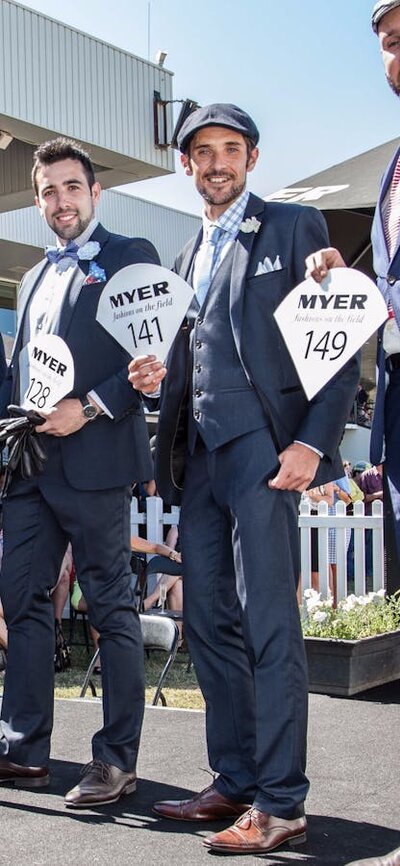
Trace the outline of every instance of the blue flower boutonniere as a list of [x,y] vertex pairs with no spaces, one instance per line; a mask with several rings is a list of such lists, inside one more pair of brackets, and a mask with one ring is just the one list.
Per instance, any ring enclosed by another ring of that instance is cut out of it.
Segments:
[[95,258],[99,253],[101,249],[99,242],[95,241],[89,241],[78,249],[77,255],[79,260],[91,260]]

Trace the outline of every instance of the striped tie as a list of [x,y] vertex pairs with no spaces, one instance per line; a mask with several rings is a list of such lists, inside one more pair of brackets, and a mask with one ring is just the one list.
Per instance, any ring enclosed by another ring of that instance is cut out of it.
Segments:
[[216,246],[221,235],[224,230],[218,226],[212,225],[209,229],[206,241],[202,246],[198,254],[200,258],[197,271],[197,285],[194,286],[199,306],[201,307],[206,297],[211,282],[213,270],[216,258]]

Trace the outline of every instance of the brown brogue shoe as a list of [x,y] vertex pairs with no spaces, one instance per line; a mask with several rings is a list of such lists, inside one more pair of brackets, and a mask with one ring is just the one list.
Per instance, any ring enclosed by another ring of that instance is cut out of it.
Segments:
[[185,821],[215,821],[240,815],[245,811],[249,809],[249,804],[244,804],[230,800],[225,797],[212,785],[187,800],[165,801],[156,802],[153,807],[153,811],[159,816],[170,819]]
[[377,857],[354,861],[347,866],[400,866],[400,847],[382,857]]
[[67,807],[83,808],[116,802],[120,797],[135,792],[137,785],[137,778],[134,772],[125,772],[118,768],[98,760],[94,760],[83,768],[81,781],[65,795],[65,803]]
[[17,787],[28,788],[43,787],[49,785],[49,773],[47,767],[30,767],[17,764],[0,757],[0,784],[12,784]]
[[203,844],[212,851],[239,854],[253,853],[258,854],[265,854],[285,844],[292,846],[304,843],[306,839],[306,829],[307,825],[305,817],[290,820],[273,816],[251,807],[247,812],[238,819],[233,826],[204,840]]

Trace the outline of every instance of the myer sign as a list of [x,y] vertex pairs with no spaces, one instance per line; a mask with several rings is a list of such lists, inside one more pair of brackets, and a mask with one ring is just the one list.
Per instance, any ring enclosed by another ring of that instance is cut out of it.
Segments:
[[332,269],[320,285],[311,278],[304,281],[290,292],[276,310],[274,316],[287,346],[308,399],[312,399],[325,384],[335,375],[373,333],[387,318],[387,310],[385,302],[375,283],[363,274],[355,270],[344,268]]

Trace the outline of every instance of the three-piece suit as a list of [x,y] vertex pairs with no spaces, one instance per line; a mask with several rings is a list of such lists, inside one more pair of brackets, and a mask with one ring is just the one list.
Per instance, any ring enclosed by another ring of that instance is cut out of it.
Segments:
[[[378,372],[377,391],[371,435],[371,461],[375,466],[384,460],[384,470],[385,486],[390,494],[390,503],[384,498],[385,510],[395,534],[398,557],[400,553],[400,461],[399,457],[400,439],[400,353],[387,358],[383,346],[383,334],[386,322],[379,330],[377,360]],[[400,148],[395,154],[384,175],[373,222],[371,237],[373,252],[373,263],[378,286],[387,304],[392,306],[397,325],[400,329],[400,233],[392,256],[389,255],[382,210],[391,183],[394,170],[400,155]]]
[[[253,802],[261,811],[291,819],[301,814],[308,786],[305,770],[307,703],[307,671],[296,596],[299,574],[298,493],[269,489],[267,482],[279,471],[278,454],[296,439],[323,453],[316,484],[344,474],[337,448],[349,413],[358,380],[358,362],[354,358],[309,404],[272,313],[290,290],[304,279],[305,257],[328,243],[324,219],[315,209],[288,204],[268,203],[250,194],[243,221],[254,219],[258,231],[241,231],[214,274],[206,299],[199,310],[194,300],[167,359],[167,373],[161,397],[156,464],[157,487],[165,501],[182,502],[180,530],[184,568],[184,607],[186,636],[206,703],[207,741],[211,768],[218,774],[215,785],[224,796],[240,802]],[[175,270],[190,283],[192,279],[194,258],[202,238],[202,230],[177,259]],[[266,256],[283,267],[254,276]]]
[[[120,269],[132,263],[160,263],[156,251],[148,241],[111,234],[98,223],[90,239],[101,244],[96,260],[100,282],[89,278],[90,261],[80,260],[72,269],[56,332],[69,347],[74,361],[75,375],[73,390],[67,397],[82,397],[93,390],[107,411],[68,436],[39,435],[47,456],[44,472],[29,481],[15,475],[4,502],[4,550],[0,592],[9,629],[9,651],[1,718],[0,754],[21,765],[47,766],[53,717],[54,616],[49,591],[55,584],[67,543],[71,539],[76,572],[87,604],[91,624],[99,631],[102,669],[104,727],[93,738],[93,757],[128,772],[135,768],[144,704],[143,653],[140,626],[133,604],[130,569],[130,484],[153,477],[146,424],[140,397],[127,380],[128,355],[96,320],[97,303],[106,281]],[[3,413],[8,402],[19,402],[18,359],[24,340],[24,327],[28,306],[48,265],[46,258],[25,275],[21,285],[19,324],[11,368],[2,392]]]

